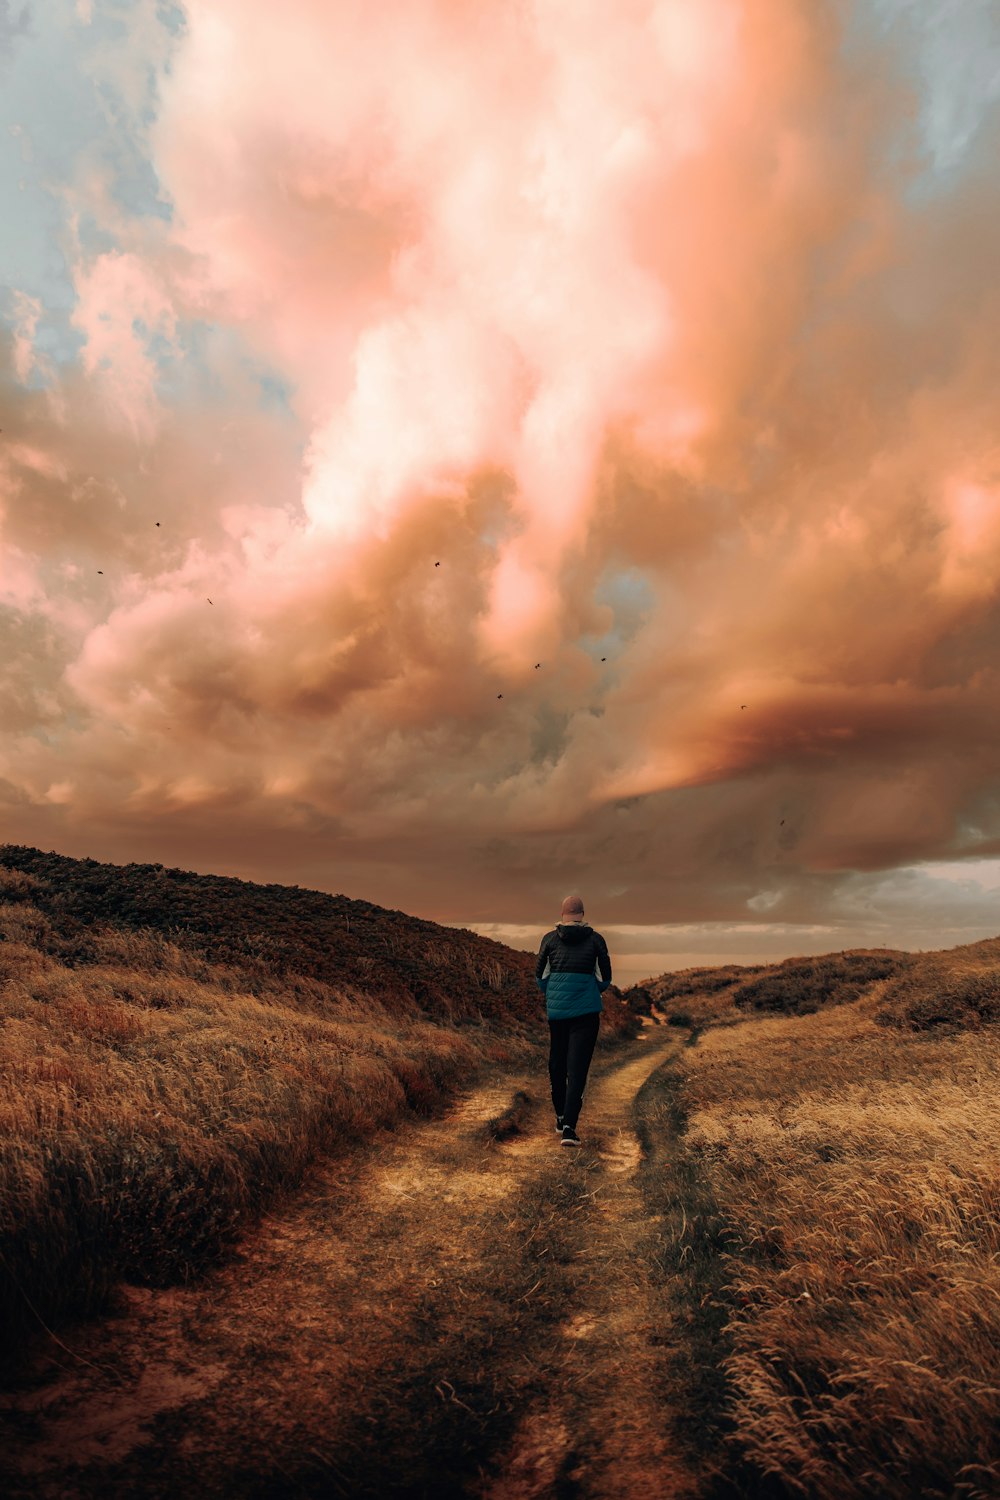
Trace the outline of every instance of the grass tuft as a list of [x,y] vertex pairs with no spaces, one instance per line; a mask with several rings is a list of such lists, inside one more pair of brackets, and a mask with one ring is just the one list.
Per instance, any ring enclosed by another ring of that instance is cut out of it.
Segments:
[[501,1142],[520,1134],[529,1116],[533,1102],[531,1097],[525,1090],[517,1090],[510,1103],[497,1115],[489,1119],[482,1128],[487,1139],[497,1142]]

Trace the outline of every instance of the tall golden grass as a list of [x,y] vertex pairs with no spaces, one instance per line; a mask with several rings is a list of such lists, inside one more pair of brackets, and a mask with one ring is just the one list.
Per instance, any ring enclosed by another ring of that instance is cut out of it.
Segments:
[[[0,1353],[16,1354],[34,1329],[103,1307],[122,1278],[154,1284],[192,1277],[227,1250],[243,1227],[282,1192],[298,1183],[312,1158],[395,1123],[409,1111],[430,1113],[483,1066],[530,1058],[548,1035],[531,956],[475,936],[322,894],[179,874],[187,930],[175,938],[135,923],[153,915],[149,868],[104,866],[5,847],[1,854],[45,872],[0,862]],[[611,1003],[602,1033],[604,1047],[635,1033],[637,1023],[627,1007]],[[379,957],[367,968],[357,932],[346,979],[340,975],[337,938],[353,925]],[[324,946],[333,982],[318,977]],[[254,922],[267,918],[271,925],[255,937]]]
[[[734,1449],[777,1493],[841,1500],[878,1496],[996,1496],[1000,1489],[1000,1035],[966,999],[995,992],[1000,942],[914,957],[905,972],[870,985],[860,999],[812,1014],[772,1017],[709,1029],[685,1055],[683,1152],[717,1211],[725,1358]],[[935,992],[961,998],[953,1004],[928,1006]]]
[[[297,1004],[247,993],[200,973],[191,956],[157,936],[124,934],[105,938],[108,961],[70,970],[23,940],[39,918],[25,907],[0,907],[0,1011],[4,1042],[0,1062],[0,1317],[11,1348],[39,1321],[95,1310],[122,1276],[152,1283],[191,1276],[223,1250],[242,1226],[283,1188],[296,1184],[314,1154],[392,1123],[408,1109],[428,1110],[487,1054],[506,1057],[518,1049],[515,1038],[473,1037],[421,1020],[400,1021],[383,1010],[374,997],[338,994],[314,980],[298,982]],[[310,1014],[300,1007],[311,996],[324,1014]]]

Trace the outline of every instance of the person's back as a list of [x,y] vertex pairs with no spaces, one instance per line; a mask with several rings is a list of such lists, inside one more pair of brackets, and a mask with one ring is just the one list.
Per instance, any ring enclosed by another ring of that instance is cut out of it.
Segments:
[[549,1071],[557,1128],[565,1145],[579,1145],[576,1127],[589,1068],[597,1038],[603,1005],[601,995],[611,980],[610,958],[604,937],[585,922],[583,902],[577,895],[563,901],[560,923],[543,937],[536,966],[536,978],[545,996],[550,1033]]
[[565,1019],[604,1010],[601,993],[609,979],[599,980],[599,969],[602,958],[608,963],[608,978],[610,974],[608,949],[604,938],[585,922],[581,920],[560,923],[543,937],[539,957],[542,973],[538,977],[547,979],[544,989],[548,1018]]

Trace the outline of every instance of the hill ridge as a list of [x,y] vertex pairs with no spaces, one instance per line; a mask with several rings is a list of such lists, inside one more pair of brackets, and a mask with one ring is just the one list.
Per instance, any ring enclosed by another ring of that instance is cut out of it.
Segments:
[[[115,864],[7,844],[0,846],[0,869],[19,872],[28,882],[22,892],[50,921],[56,954],[64,962],[87,962],[89,951],[88,932],[96,926],[153,931],[215,963],[282,976],[293,974],[367,991],[375,988],[389,1005],[458,1023],[478,1017],[484,994],[513,1020],[526,1020],[537,1012],[538,992],[533,979],[533,956],[466,929],[448,926],[346,895],[179,869],[154,863]],[[17,897],[9,882],[0,896]]]

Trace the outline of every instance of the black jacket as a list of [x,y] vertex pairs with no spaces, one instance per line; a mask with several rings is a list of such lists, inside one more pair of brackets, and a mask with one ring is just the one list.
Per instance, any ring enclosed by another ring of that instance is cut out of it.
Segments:
[[551,1019],[563,1019],[603,1011],[601,993],[611,981],[612,971],[607,945],[602,935],[584,923],[562,923],[542,938],[536,966],[536,978],[546,997],[547,1016]]

